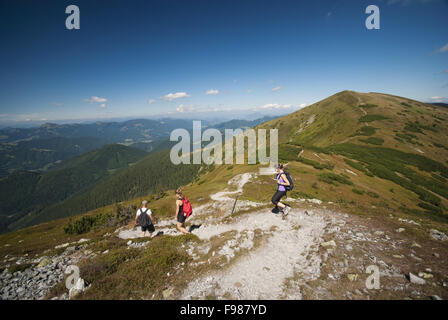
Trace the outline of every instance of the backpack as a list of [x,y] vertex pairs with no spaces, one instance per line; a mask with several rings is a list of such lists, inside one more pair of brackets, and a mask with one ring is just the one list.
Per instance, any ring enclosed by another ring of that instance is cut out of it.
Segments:
[[289,186],[285,186],[285,189],[288,191],[292,191],[294,188],[294,183],[292,178],[289,173],[289,172],[284,171],[285,174],[290,184]]
[[145,227],[150,225],[152,224],[150,219],[148,215],[147,214],[148,209],[147,207],[145,211],[142,210],[144,209],[140,209],[140,214],[138,217],[137,221],[139,226]]
[[182,200],[183,206],[183,213],[186,218],[190,217],[192,213],[192,208],[191,204],[187,198],[186,200],[185,196]]

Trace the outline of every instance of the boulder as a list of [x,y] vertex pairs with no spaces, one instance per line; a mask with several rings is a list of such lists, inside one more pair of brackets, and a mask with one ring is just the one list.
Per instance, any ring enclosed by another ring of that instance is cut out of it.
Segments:
[[47,259],[46,257],[42,259],[37,266],[37,268],[41,268],[46,266],[52,263],[52,262],[48,257]]
[[448,236],[442,232],[435,229],[431,229],[430,231],[430,235],[433,239],[441,241],[446,241],[448,238]]
[[422,285],[426,284],[426,281],[423,279],[411,273],[409,273],[409,279],[411,283]]
[[356,281],[358,277],[358,274],[348,274],[347,276],[350,281]]
[[334,240],[332,240],[325,242],[321,243],[321,246],[326,247],[332,246],[336,246],[336,244]]
[[69,243],[64,243],[66,244],[63,244],[55,246],[55,250],[56,249],[64,248],[69,246]]
[[164,299],[167,299],[173,294],[174,288],[171,287],[167,289],[162,292],[162,294]]

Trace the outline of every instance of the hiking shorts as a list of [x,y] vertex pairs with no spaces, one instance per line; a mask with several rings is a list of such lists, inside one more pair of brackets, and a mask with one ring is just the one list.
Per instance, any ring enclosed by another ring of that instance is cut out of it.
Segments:
[[146,232],[147,231],[151,233],[155,231],[155,228],[153,224],[151,224],[147,226],[142,226],[141,229],[142,232]]
[[286,191],[277,191],[274,195],[271,200],[273,204],[277,205],[280,200],[283,196],[286,196]]
[[178,213],[177,218],[177,222],[182,223],[184,223],[186,220],[186,215],[185,217],[183,213]]

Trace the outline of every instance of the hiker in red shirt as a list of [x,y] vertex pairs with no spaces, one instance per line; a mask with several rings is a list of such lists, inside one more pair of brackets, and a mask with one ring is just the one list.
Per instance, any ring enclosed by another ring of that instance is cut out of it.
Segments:
[[177,229],[183,233],[183,234],[187,234],[191,233],[185,227],[185,222],[188,217],[192,214],[192,208],[190,203],[183,194],[181,189],[179,187],[175,192],[177,198],[176,201],[176,208],[175,219],[177,219]]

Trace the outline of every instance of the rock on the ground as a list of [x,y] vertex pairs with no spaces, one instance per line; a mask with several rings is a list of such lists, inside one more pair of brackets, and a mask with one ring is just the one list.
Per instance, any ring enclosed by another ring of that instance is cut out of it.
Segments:
[[411,273],[409,273],[409,279],[411,283],[422,285],[426,284],[426,281],[423,279]]
[[433,239],[441,241],[446,241],[448,238],[448,236],[442,232],[435,229],[431,229],[430,231],[430,235]]

